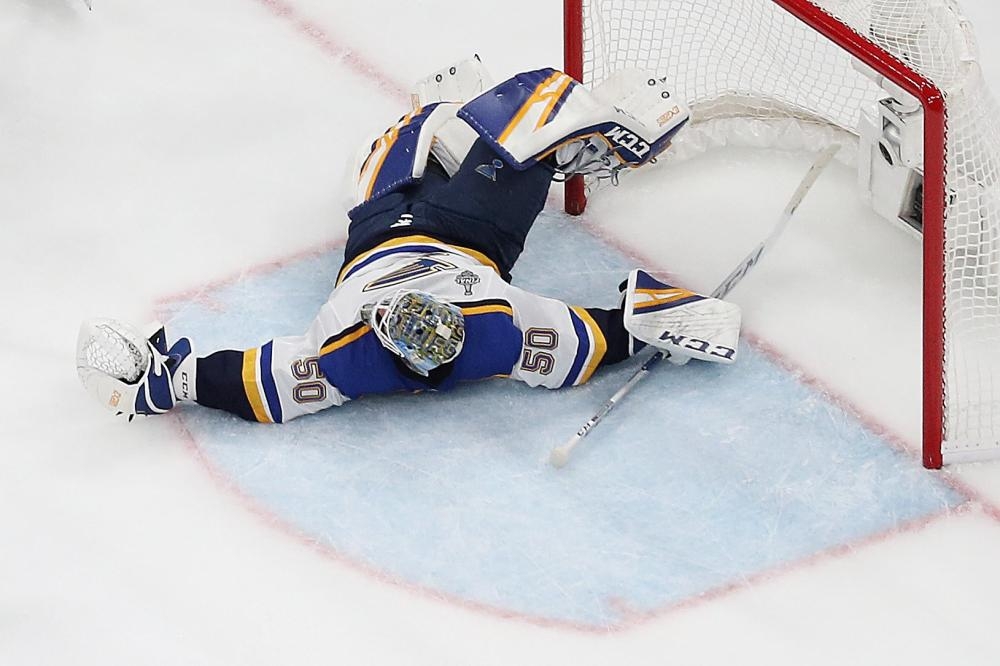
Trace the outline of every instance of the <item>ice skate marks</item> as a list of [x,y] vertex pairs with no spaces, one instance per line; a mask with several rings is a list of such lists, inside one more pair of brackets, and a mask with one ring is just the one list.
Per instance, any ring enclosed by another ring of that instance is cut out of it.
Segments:
[[[179,413],[207,460],[243,492],[293,529],[366,570],[442,598],[506,616],[583,629],[613,629],[851,543],[867,540],[964,502],[963,498],[843,410],[753,349],[743,348],[739,363],[724,367],[702,363],[665,368],[628,398],[568,468],[556,471],[545,462],[549,449],[575,430],[636,368],[634,361],[596,374],[587,386],[556,391],[529,388],[507,380],[476,382],[451,393],[370,397],[277,427],[245,423],[219,412],[183,408]],[[166,306],[174,330],[191,336],[201,349],[259,344],[273,336],[302,332],[327,296],[340,261],[339,250],[290,262]],[[617,286],[633,263],[562,217],[542,215],[515,274],[515,284],[577,304],[613,307]]]

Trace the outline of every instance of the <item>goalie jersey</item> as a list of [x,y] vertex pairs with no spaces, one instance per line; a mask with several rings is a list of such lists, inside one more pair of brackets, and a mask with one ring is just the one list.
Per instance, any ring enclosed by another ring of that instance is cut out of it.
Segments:
[[[491,259],[472,249],[446,244],[424,235],[395,238],[355,257],[342,268],[336,288],[304,335],[274,339],[260,347],[243,351],[223,351],[198,359],[196,400],[203,405],[227,410],[247,419],[263,422],[281,422],[367,395],[394,392],[447,391],[462,381],[507,376],[534,386],[557,388],[585,383],[599,365],[619,361],[629,356],[629,337],[622,324],[622,311],[576,307],[519,289],[502,280]],[[456,360],[424,378],[408,370],[380,341],[361,315],[361,307],[401,288],[429,292],[460,307],[465,320],[465,343]],[[233,383],[242,383],[242,390],[233,390]]]

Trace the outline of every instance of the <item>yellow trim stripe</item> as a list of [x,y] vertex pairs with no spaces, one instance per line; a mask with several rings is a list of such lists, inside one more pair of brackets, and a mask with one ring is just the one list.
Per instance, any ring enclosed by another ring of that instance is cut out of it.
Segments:
[[535,128],[536,130],[542,127],[560,98],[570,84],[572,80],[569,76],[564,76],[556,90],[549,94],[550,98],[545,108],[539,118]]
[[462,308],[462,312],[464,316],[482,314],[496,312],[501,312],[513,317],[513,311],[510,306],[498,304],[487,304],[489,305],[484,305],[465,307]]
[[540,103],[544,103],[551,109],[551,105],[556,103],[548,98],[554,94],[557,101],[559,96],[552,91],[546,92],[546,89],[562,76],[567,79],[566,86],[568,82],[569,77],[562,73],[557,71],[551,75],[535,88],[531,96],[527,99],[511,121],[501,134],[497,140],[502,145],[510,135],[523,120],[530,110]]
[[[545,152],[538,155],[536,159],[540,161],[557,151],[561,147],[580,140],[595,138],[602,140],[609,148],[613,149],[614,145],[600,132],[595,132],[574,136],[570,139],[554,146]],[[620,164],[624,164],[629,165],[630,163],[617,151],[612,150],[610,154],[616,158]],[[636,165],[632,164],[628,167],[633,169]]]
[[646,288],[638,288],[634,291],[637,293],[654,296],[678,294],[689,295],[694,295],[694,292],[685,289],[673,287],[673,288],[660,289]]
[[585,308],[575,306],[571,308],[581,319],[589,330],[592,338],[592,347],[590,359],[586,366],[575,383],[580,384],[587,382],[593,374],[606,354],[607,348],[607,342],[602,330]]
[[374,141],[369,153],[365,158],[360,169],[359,170],[357,176],[357,181],[360,183],[363,178],[365,173],[372,158],[381,145],[381,141],[384,135]]
[[360,327],[357,331],[336,340],[321,348],[320,355],[326,355],[335,351],[359,339],[372,330],[369,326],[365,325]]
[[486,255],[473,249],[445,243],[432,237],[420,235],[415,235],[391,239],[363,253],[342,268],[337,280],[338,284],[354,267],[363,262],[379,251],[407,244],[431,244],[440,245],[444,251],[453,250],[471,257],[480,263],[491,268],[499,274],[499,267]]
[[674,297],[675,298],[657,299],[635,304],[634,310],[639,311],[659,306],[680,300],[680,298]]
[[382,153],[379,157],[377,162],[372,169],[372,173],[366,188],[365,200],[371,197],[377,177],[385,160],[394,144],[398,139],[400,130],[408,124],[421,111],[421,107],[404,116],[397,124],[392,127],[376,141],[377,145],[372,151],[366,159],[359,176],[359,181],[364,177],[365,171],[372,156],[381,149]]
[[698,295],[686,289],[672,288],[674,289],[636,289],[636,294],[643,294],[655,297],[650,300],[635,304],[634,309],[640,310],[673,302],[692,296]]
[[[374,185],[381,167],[388,155],[392,146],[398,137],[398,129],[395,126],[377,140],[377,144],[366,160],[364,168],[359,175],[359,181],[364,181],[367,177],[367,183],[365,186],[364,200],[368,200],[371,196],[374,189]],[[376,163],[369,168],[369,163],[377,154]]]
[[258,422],[265,423],[272,423],[265,406],[257,380],[257,374],[259,347],[244,352],[243,359],[242,378],[246,395]]
[[[486,255],[474,249],[461,246],[450,245],[435,241],[439,243],[455,249],[456,250],[473,258],[480,263],[493,269],[496,273],[500,273],[499,266]],[[434,239],[428,239],[432,241]]]

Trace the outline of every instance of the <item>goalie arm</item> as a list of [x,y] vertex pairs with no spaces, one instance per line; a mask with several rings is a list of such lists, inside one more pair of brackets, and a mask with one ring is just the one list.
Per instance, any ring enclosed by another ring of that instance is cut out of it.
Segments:
[[205,407],[223,410],[250,421],[278,423],[345,402],[347,398],[323,376],[319,368],[315,340],[321,331],[319,319],[306,335],[273,339],[260,346],[243,350],[225,349],[200,357],[193,353],[191,341],[185,337],[177,338],[168,346],[166,330],[157,324],[148,337],[133,327],[114,320],[97,319],[83,322],[77,344],[77,369],[85,388],[107,408],[130,419],[137,415],[153,415],[167,412],[183,401],[193,401]]
[[198,359],[194,374],[196,390],[193,396],[196,402],[202,406],[227,411],[243,419],[263,423],[280,423],[347,402],[348,398],[326,378],[320,368],[315,325],[306,335],[279,337],[259,346],[243,350],[220,350]]
[[521,352],[509,376],[530,385],[554,389],[583,384],[588,381],[599,367],[620,362],[639,350],[644,345],[630,336],[623,325],[623,310],[617,309],[587,308],[567,305],[559,301],[538,297],[541,301],[527,312],[522,301],[515,312],[515,322],[523,337]]

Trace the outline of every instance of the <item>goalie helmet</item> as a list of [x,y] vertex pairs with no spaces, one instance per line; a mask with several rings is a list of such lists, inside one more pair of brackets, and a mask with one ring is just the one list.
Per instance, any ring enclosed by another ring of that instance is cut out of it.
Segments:
[[361,313],[364,321],[370,325],[383,346],[401,358],[409,368],[426,378],[430,371],[455,359],[461,351],[464,341],[464,318],[460,309],[452,304],[438,299],[427,293],[410,290],[399,290],[374,303],[363,306]]

